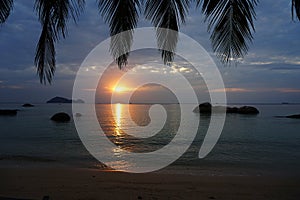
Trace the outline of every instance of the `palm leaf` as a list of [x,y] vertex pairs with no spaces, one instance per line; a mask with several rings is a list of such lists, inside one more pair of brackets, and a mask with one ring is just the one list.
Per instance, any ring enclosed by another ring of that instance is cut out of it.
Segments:
[[37,68],[37,72],[40,78],[40,82],[46,84],[47,80],[50,84],[51,82],[55,71],[56,65],[56,61],[55,57],[56,53],[55,48],[55,44],[61,37],[66,38],[67,28],[66,26],[69,18],[73,18],[75,22],[79,14],[83,9],[85,1],[83,0],[36,0],[35,4],[35,8],[38,14],[40,22],[42,25],[42,30],[38,44],[36,49],[35,64]]
[[11,11],[13,7],[13,0],[1,0],[0,3],[0,24],[4,23],[10,14]]
[[51,24],[47,21],[51,20],[47,17],[43,26],[42,32],[38,43],[36,51],[35,64],[37,67],[37,72],[40,78],[40,82],[45,84],[47,80],[50,84],[55,70],[56,63],[55,56],[56,52],[55,51],[55,47],[54,42],[55,44],[55,36],[53,36],[53,32]]
[[292,9],[291,7],[292,13],[292,17],[294,20],[294,16],[296,12],[296,16],[300,22],[300,0],[292,0]]
[[[127,59],[132,45],[133,35],[133,30],[137,25],[139,14],[141,7],[139,0],[98,0],[98,7],[101,14],[105,21],[109,25],[111,38],[111,43],[110,50],[115,60],[120,68],[121,68],[127,64]],[[121,32],[125,32],[121,35],[116,35]]]
[[208,21],[208,31],[211,32],[211,38],[213,49],[224,64],[234,60],[241,58],[248,52],[249,47],[248,43],[252,41],[253,38],[252,31],[255,31],[254,26],[254,22],[256,15],[255,11],[255,7],[259,1],[256,0],[197,0],[198,5],[202,5],[202,11],[205,15],[205,21]]
[[[173,61],[174,53],[177,45],[178,35],[177,31],[179,30],[180,24],[185,23],[185,18],[188,12],[190,1],[188,0],[146,0],[145,9],[145,15],[146,19],[150,20],[157,29],[157,36],[158,46],[161,50],[163,59],[165,64],[169,62]],[[170,29],[174,31],[168,31],[167,29]]]

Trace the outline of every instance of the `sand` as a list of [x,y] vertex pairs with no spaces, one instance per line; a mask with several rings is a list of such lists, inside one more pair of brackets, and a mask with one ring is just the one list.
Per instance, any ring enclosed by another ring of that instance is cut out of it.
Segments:
[[87,169],[51,168],[13,168],[9,169],[2,168],[0,171],[0,197],[8,197],[34,199],[40,200],[45,196],[49,196],[51,200],[66,200],[70,199],[75,200],[123,199],[217,199],[252,199],[258,200],[263,199],[280,199],[284,200],[291,199],[300,199],[300,180],[296,177],[270,176],[213,176],[151,173],[145,174],[129,174],[120,172],[104,171]]

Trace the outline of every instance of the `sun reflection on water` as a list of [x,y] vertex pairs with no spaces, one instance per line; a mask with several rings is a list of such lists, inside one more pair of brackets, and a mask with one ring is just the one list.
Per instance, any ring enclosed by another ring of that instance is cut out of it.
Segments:
[[115,132],[117,136],[121,136],[122,135],[121,132],[121,126],[122,110],[122,104],[119,103],[114,105],[115,107]]

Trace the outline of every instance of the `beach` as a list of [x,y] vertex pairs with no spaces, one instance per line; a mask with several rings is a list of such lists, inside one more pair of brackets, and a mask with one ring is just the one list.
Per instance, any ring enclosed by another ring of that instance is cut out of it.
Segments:
[[211,176],[180,174],[166,174],[158,173],[132,174],[120,172],[89,169],[51,168],[9,168],[0,170],[0,197],[8,197],[34,199],[41,199],[45,196],[49,196],[53,200],[65,199],[80,200],[105,199],[226,199],[230,200],[235,199],[279,199],[285,200],[290,199],[299,199],[300,192],[299,190],[300,184],[299,177],[273,176]]

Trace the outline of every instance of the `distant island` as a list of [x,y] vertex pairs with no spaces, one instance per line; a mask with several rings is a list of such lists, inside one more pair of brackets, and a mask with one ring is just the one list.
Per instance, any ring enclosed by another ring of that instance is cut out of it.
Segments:
[[79,99],[75,100],[69,99],[62,97],[55,97],[46,102],[47,103],[85,103],[83,100]]

